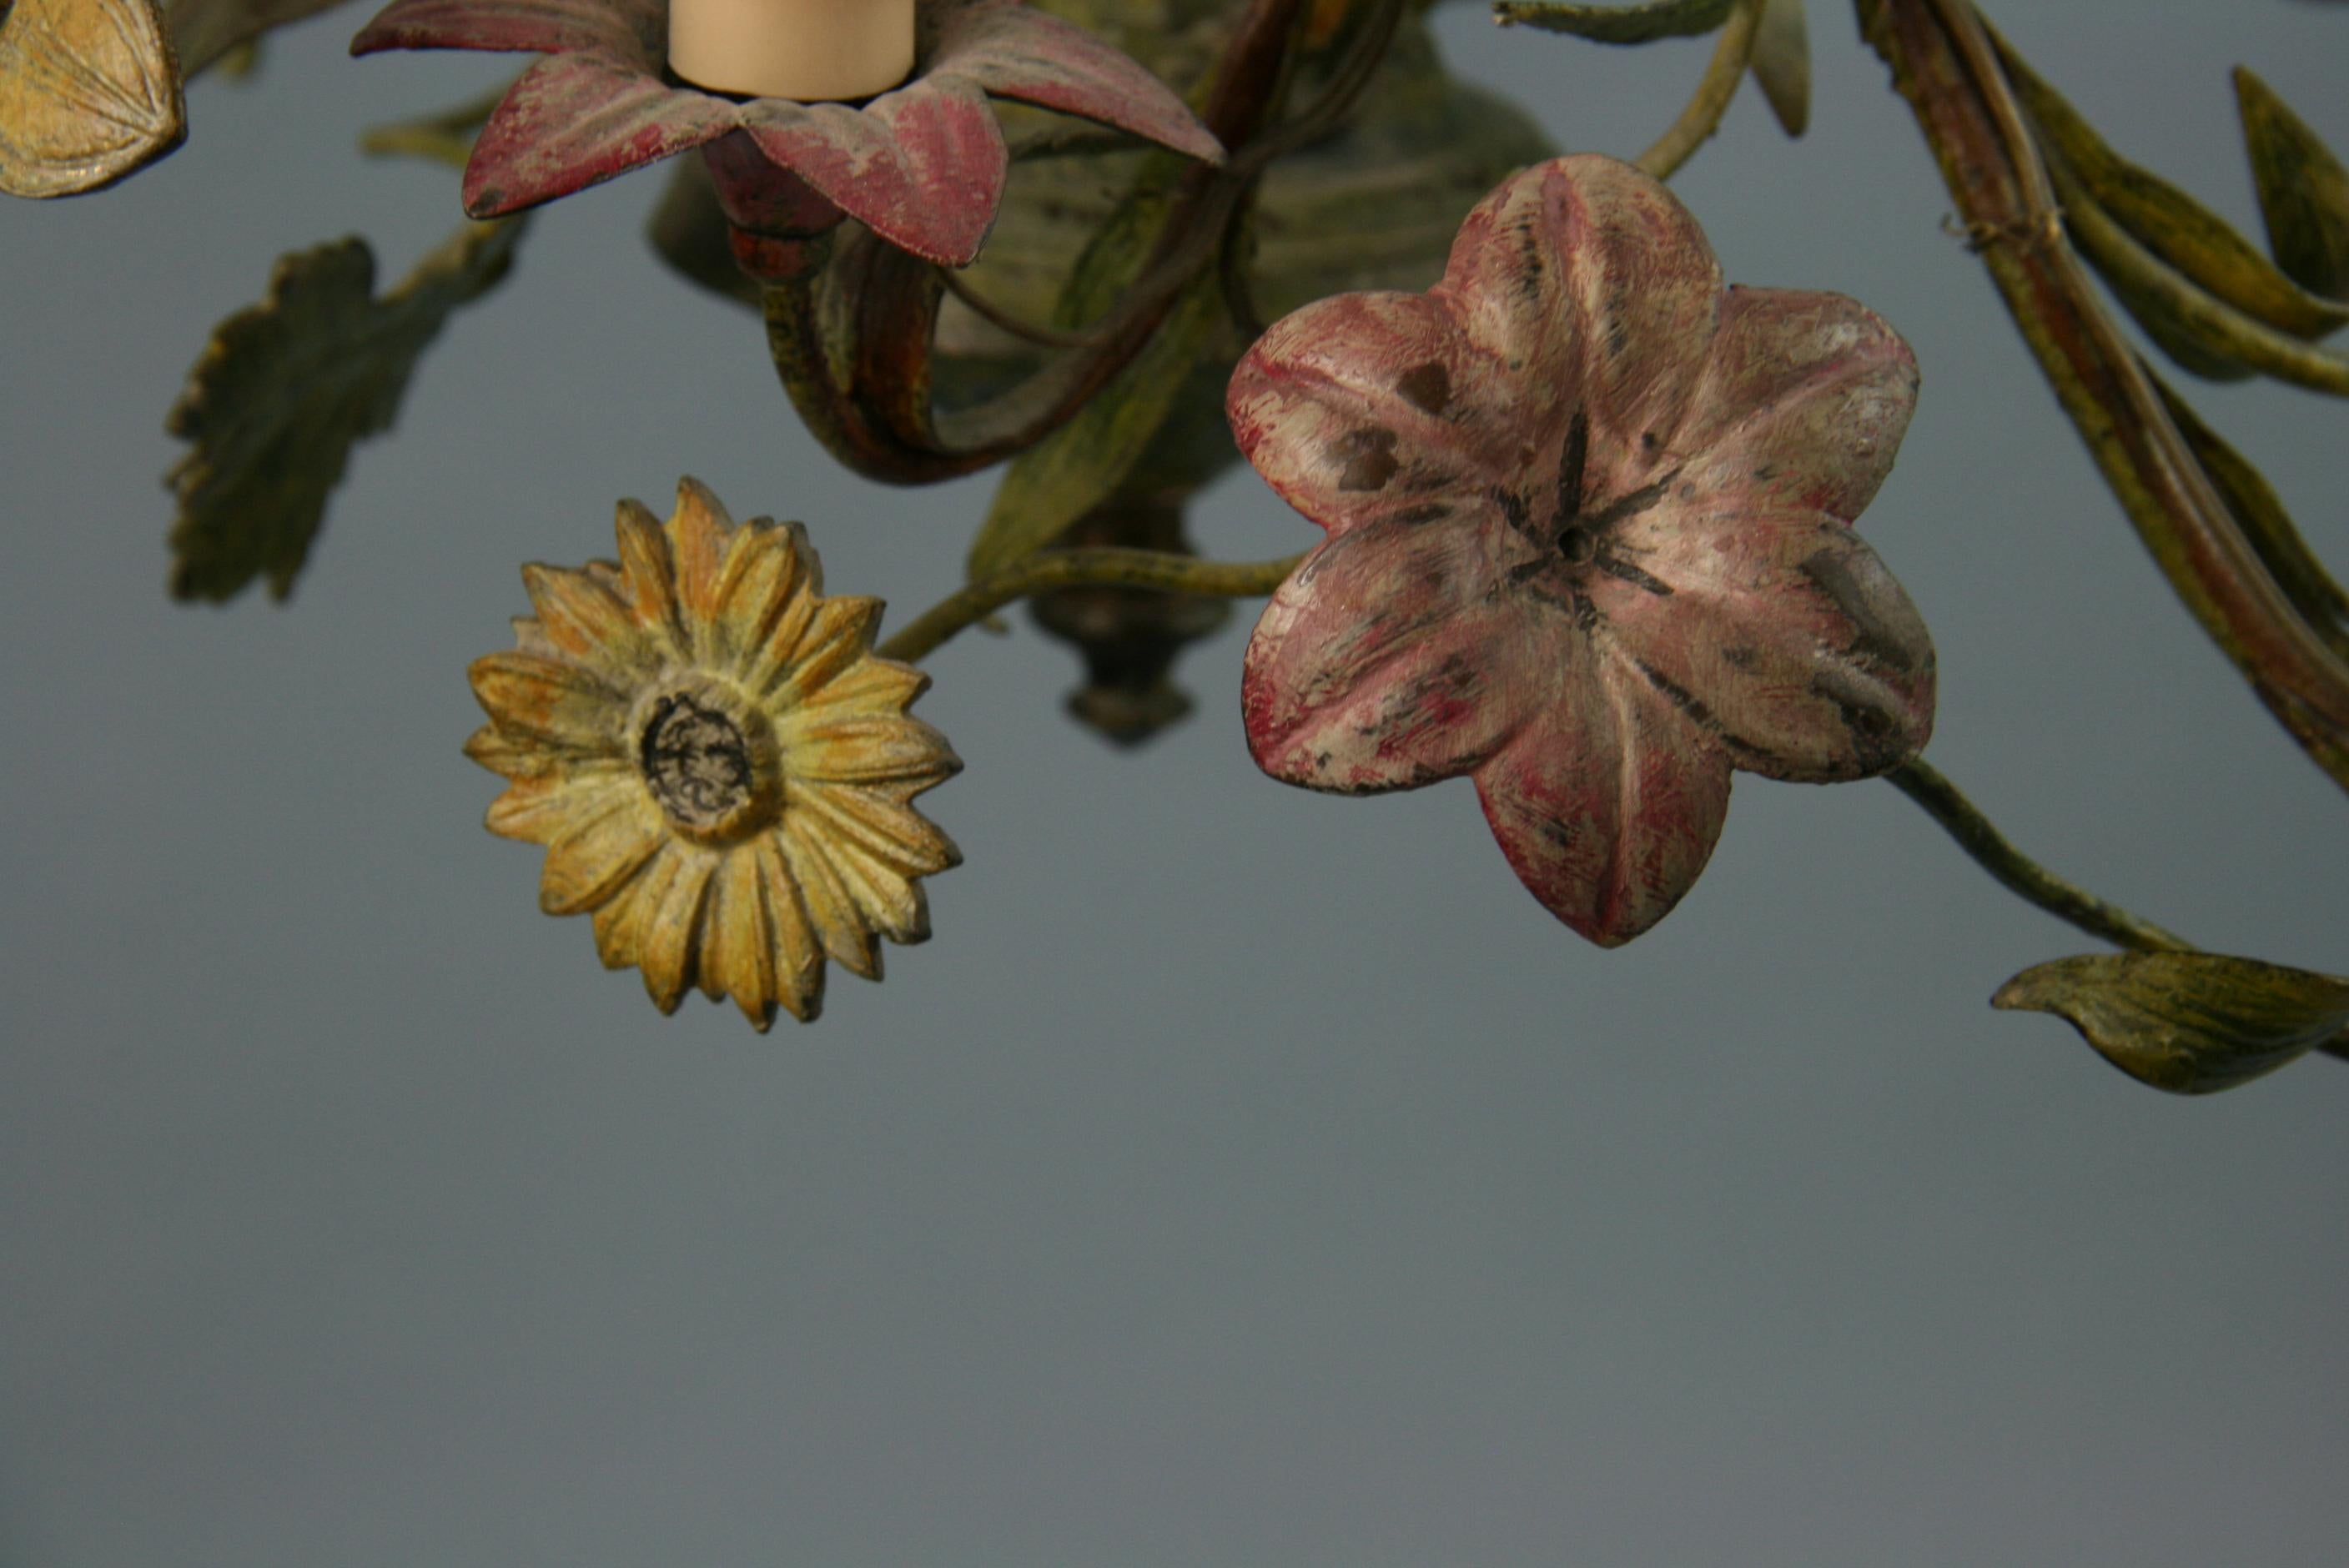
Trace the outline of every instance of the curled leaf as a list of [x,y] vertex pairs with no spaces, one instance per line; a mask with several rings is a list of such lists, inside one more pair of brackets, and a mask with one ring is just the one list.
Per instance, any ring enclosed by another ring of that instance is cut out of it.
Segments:
[[2155,384],[2170,416],[2274,581],[2313,632],[2344,657],[2349,659],[2349,598],[2304,541],[2278,496],[2261,471],[2209,427],[2174,390],[2156,378]]
[[2282,272],[2310,291],[2337,299],[2349,296],[2349,172],[2315,134],[2261,79],[2240,66],[2232,73],[2241,123],[2271,253]]
[[373,297],[374,259],[365,241],[352,237],[279,258],[265,298],[219,325],[165,422],[169,433],[194,443],[164,480],[178,498],[171,589],[176,598],[225,601],[264,574],[275,598],[288,595],[355,442],[390,428],[418,359],[456,308],[478,297],[505,275],[522,224],[469,223],[381,298]]
[[156,0],[15,0],[0,5],[0,193],[45,199],[96,191],[124,178],[175,149],[185,136],[181,75]]
[[2349,1022],[2349,979],[2244,958],[2166,951],[2073,957],[2034,966],[2010,979],[1992,998],[1996,1008],[2049,1012],[2067,1019],[2106,1060],[2142,1082],[2178,1094],[2204,1094],[2229,1088],[2278,1069],[2327,1041]]
[[1800,138],[1807,129],[1810,87],[1805,0],[1764,0],[1749,67],[1784,131],[1791,138]]
[[1051,542],[1112,494],[1134,469],[1174,410],[1178,397],[1225,317],[1216,281],[1211,276],[1194,282],[1135,358],[1069,422],[1019,457],[1007,470],[969,554],[970,575],[983,577]]
[[[989,574],[1031,551],[1045,547],[1111,494],[1134,467],[1174,407],[1174,401],[1224,317],[1216,282],[1211,273],[1192,284],[1133,361],[1065,425],[1019,456],[1009,469],[969,552],[968,569],[974,578]],[[1183,166],[1173,154],[1154,151],[1143,160],[1130,188],[1079,255],[1053,308],[1053,327],[1081,331],[1111,312],[1149,259],[1174,197]]]
[[2008,74],[2053,154],[2106,212],[2147,250],[2199,288],[2267,326],[2305,339],[2321,335],[2349,321],[2349,304],[2313,294],[2267,259],[2215,213],[2173,183],[2119,156],[2071,105],[2012,50],[2001,45]]
[[2046,168],[2063,204],[2064,222],[2081,252],[2104,277],[2133,316],[2182,366],[2212,379],[2236,379],[2255,371],[2313,390],[2349,397],[2349,357],[2277,330],[2205,289],[2152,252],[2106,210],[2063,162],[2051,160]]
[[1642,0],[1636,4],[1612,5],[1559,3],[1550,0],[1497,0],[1494,6],[1494,20],[1501,26],[1523,25],[1604,43],[1631,45],[1668,38],[1702,36],[1720,28],[1733,7],[1734,0]]

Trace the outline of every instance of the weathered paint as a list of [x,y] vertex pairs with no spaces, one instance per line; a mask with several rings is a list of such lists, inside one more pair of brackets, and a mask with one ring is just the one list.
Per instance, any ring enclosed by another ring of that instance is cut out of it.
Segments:
[[657,0],[397,0],[355,37],[351,51],[445,47],[544,53],[513,86],[484,127],[464,176],[466,211],[481,218],[531,207],[740,131],[768,162],[796,176],[826,202],[900,247],[943,264],[967,265],[981,249],[1003,195],[1009,151],[987,97],[1012,98],[1117,127],[1203,160],[1220,160],[1221,147],[1172,91],[1136,63],[1079,28],[1012,0],[922,0],[916,69],[905,86],[857,105],[724,98],[671,81],[666,73],[666,7]]
[[1935,686],[1931,641],[1907,594],[1848,525],[1888,473],[1917,392],[1913,356],[1881,319],[1840,295],[1725,288],[1703,234],[1670,192],[1627,164],[1584,155],[1538,165],[1496,189],[1463,224],[1444,279],[1427,294],[1355,294],[1319,301],[1274,325],[1235,372],[1226,405],[1239,446],[1272,486],[1330,536],[1276,594],[1252,638],[1242,684],[1252,753],[1274,776],[1311,788],[1358,794],[1472,774],[1504,853],[1534,895],[1581,934],[1611,946],[1665,915],[1701,872],[1723,821],[1733,769],[1811,782],[1870,776],[1913,756],[1930,735]]

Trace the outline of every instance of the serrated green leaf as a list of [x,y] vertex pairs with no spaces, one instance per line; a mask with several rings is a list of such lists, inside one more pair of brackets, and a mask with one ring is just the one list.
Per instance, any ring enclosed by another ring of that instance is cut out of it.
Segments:
[[2171,387],[2156,377],[2154,382],[2170,416],[2273,579],[2312,629],[2344,658],[2349,658],[2349,598],[2307,545],[2279,497],[2260,470],[2207,425]]
[[2314,294],[2338,299],[2349,297],[2349,173],[2321,139],[2277,94],[2246,67],[2238,67],[2233,74],[2241,123],[2271,250],[2281,271]]
[[1733,7],[1734,0],[1642,0],[1637,4],[1608,5],[1551,2],[1547,0],[1495,0],[1494,19],[1502,26],[1520,25],[1577,36],[1591,41],[1627,46],[1666,38],[1701,36],[1720,28]]
[[2065,1018],[2110,1062],[2143,1083],[2180,1094],[2211,1093],[2239,1085],[2287,1065],[2334,1036],[2349,1020],[2349,979],[2246,959],[2198,953],[2133,953],[2067,958],[2029,968],[2007,982],[1992,998],[1995,1007],[2048,1012]]
[[2221,219],[2181,189],[2116,153],[2072,106],[2001,40],[2001,50],[2012,80],[2052,151],[2106,212],[2143,246],[2200,289],[2269,327],[2308,340],[2320,336],[2349,321],[2349,304],[2314,295],[2293,281]]
[[1810,77],[1804,0],[1765,0],[1757,26],[1749,68],[1783,129],[1791,138],[1800,138],[1808,127]]
[[225,319],[216,329],[165,421],[168,432],[194,445],[165,478],[180,506],[170,541],[174,558],[170,587],[176,598],[225,601],[262,575],[280,600],[289,593],[356,441],[390,428],[418,359],[455,309],[479,297],[506,274],[523,222],[471,223],[423,259],[402,283],[379,299],[373,295],[374,258],[364,240],[353,237],[280,257],[264,301]]
[[1222,297],[1213,274],[1192,283],[1143,348],[1108,386],[1065,425],[1016,459],[1008,469],[969,553],[970,576],[981,578],[1046,545],[1110,495],[1138,463],[1166,422],[1195,364],[1209,346],[1223,318]]

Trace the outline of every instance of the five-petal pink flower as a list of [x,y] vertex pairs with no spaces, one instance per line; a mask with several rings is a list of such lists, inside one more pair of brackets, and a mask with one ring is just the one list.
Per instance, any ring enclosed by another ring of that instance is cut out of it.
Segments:
[[1913,407],[1918,376],[1908,346],[1865,307],[1833,294],[1724,287],[1714,254],[1692,217],[1661,184],[1618,160],[1578,155],[1533,167],[1493,191],[1463,225],[1444,279],[1429,294],[1354,294],[1320,300],[1274,325],[1235,371],[1227,407],[1239,445],[1273,488],[1329,535],[1273,597],[1247,649],[1243,692],[1247,740],[1260,767],[1290,783],[1349,793],[1403,789],[1469,773],[1503,851],[1531,893],[1584,937],[1613,946],[1653,926],[1695,882],[1722,828],[1733,768],[1787,780],[1828,781],[1881,773],[1918,752],[1930,733],[1935,682],[1932,644],[1909,598],[1849,525],[1886,479]]
[[1007,177],[1008,148],[987,96],[1012,98],[1119,128],[1206,160],[1220,160],[1223,150],[1174,92],[1136,62],[1081,29],[1014,0],[919,0],[916,67],[906,85],[859,105],[719,97],[666,76],[667,0],[396,0],[353,39],[354,55],[394,48],[461,48],[542,53],[490,117],[464,173],[465,210],[480,219],[528,208],[658,160],[735,137],[734,167],[747,160],[790,171],[833,207],[910,252],[954,266],[974,260],[993,222]]

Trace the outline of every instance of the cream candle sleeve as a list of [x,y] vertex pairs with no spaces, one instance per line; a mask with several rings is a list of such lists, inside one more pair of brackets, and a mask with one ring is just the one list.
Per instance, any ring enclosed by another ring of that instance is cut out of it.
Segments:
[[904,82],[914,64],[914,0],[671,0],[668,38],[670,69],[699,88],[730,93],[815,101],[863,98],[890,89]]

